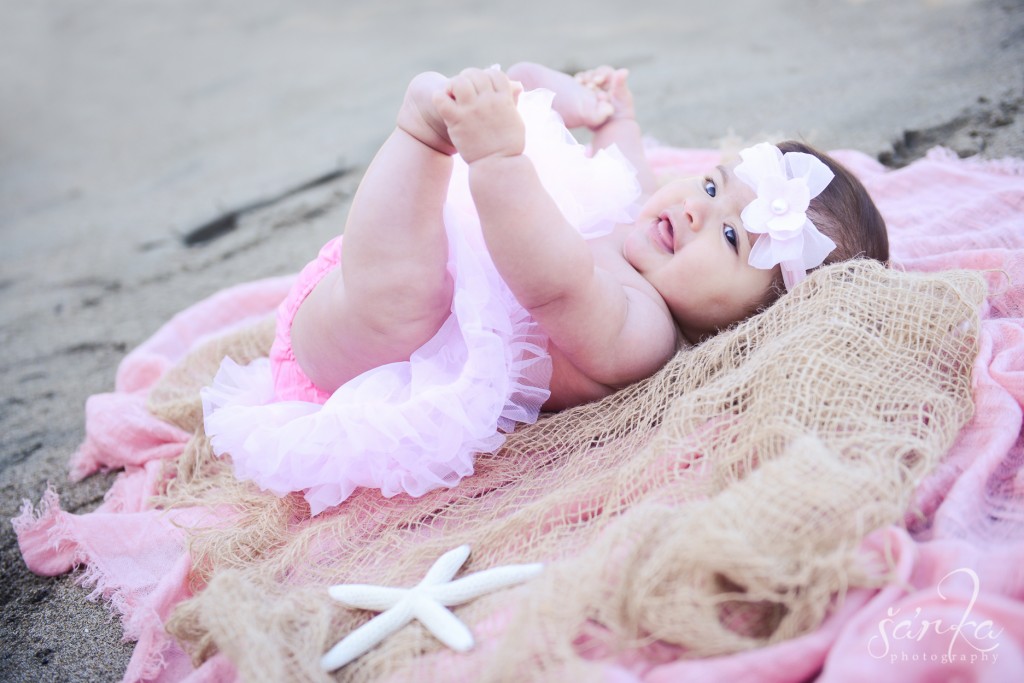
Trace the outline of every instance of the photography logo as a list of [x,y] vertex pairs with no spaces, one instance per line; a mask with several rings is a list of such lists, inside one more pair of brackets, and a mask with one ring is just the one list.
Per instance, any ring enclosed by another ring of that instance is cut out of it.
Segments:
[[[954,577],[964,574],[970,581],[970,597],[958,619],[928,619],[919,606],[912,614],[902,614],[900,609],[891,607],[887,611],[887,616],[878,623],[878,634],[868,641],[868,654],[877,659],[887,659],[891,662],[936,662],[940,664],[994,662],[998,659],[998,640],[1003,631],[990,620],[976,620],[971,614],[980,593],[979,576],[970,568],[959,568],[948,573],[938,582],[936,589],[939,598],[944,601],[949,599],[942,588]],[[936,643],[934,652],[930,648]]]

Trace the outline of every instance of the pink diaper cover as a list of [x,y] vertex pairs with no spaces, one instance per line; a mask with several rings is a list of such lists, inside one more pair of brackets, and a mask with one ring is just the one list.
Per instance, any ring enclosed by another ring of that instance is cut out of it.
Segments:
[[317,284],[332,270],[340,265],[342,236],[338,236],[325,244],[320,250],[316,258],[303,268],[288,295],[277,310],[276,335],[269,354],[270,364],[276,399],[281,400],[309,401],[321,404],[325,403],[331,394],[317,387],[302,370],[295,357],[291,341],[291,328],[298,309]]
[[[496,451],[517,423],[533,423],[550,394],[551,361],[543,331],[516,299],[491,262],[469,190],[467,165],[456,155],[443,215],[449,250],[448,266],[454,281],[451,314],[435,335],[406,360],[373,368],[328,393],[315,386],[296,363],[289,334],[297,308],[321,279],[340,263],[341,237],[328,242],[305,268],[278,311],[278,329],[270,357],[242,366],[225,357],[212,384],[201,391],[206,432],[215,453],[231,457],[236,476],[281,496],[300,490],[314,514],[344,501],[358,487],[373,487],[388,497],[400,494],[419,496],[437,488],[453,486],[472,473],[476,453]],[[592,157],[573,139],[550,106],[553,95],[545,90],[521,94],[518,105],[527,128],[526,155],[532,160],[545,189],[586,239],[609,233],[616,222],[630,221],[639,189],[634,170],[617,150],[603,150]]]

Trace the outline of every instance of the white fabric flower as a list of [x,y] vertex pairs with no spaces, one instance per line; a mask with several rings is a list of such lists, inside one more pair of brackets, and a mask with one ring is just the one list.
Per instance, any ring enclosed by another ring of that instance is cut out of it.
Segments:
[[760,235],[750,252],[748,262],[753,268],[770,269],[780,263],[787,290],[805,278],[807,270],[819,266],[837,245],[819,231],[805,215],[811,199],[819,194],[833,179],[834,174],[823,162],[813,155],[797,152],[782,153],[777,147],[768,143],[761,143],[740,152],[742,161],[734,170],[735,175],[754,190],[757,197],[741,211],[741,219],[747,231]]

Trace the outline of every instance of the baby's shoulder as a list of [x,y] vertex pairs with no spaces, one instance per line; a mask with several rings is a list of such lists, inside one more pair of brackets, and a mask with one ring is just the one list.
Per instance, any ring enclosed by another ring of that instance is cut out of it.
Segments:
[[625,304],[617,337],[617,347],[626,352],[616,353],[611,367],[604,368],[616,378],[611,384],[622,386],[651,375],[669,360],[679,347],[681,333],[666,303],[653,285],[631,266],[620,252],[612,251],[606,254],[599,250],[595,252],[595,265],[608,273],[621,289]]

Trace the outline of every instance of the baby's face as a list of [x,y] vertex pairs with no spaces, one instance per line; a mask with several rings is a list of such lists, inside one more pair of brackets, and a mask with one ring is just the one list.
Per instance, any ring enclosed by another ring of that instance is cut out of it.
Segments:
[[753,268],[748,263],[748,255],[756,237],[743,228],[740,213],[755,196],[754,191],[734,175],[732,166],[719,166],[702,176],[673,181],[656,192],[644,205],[624,246],[624,257],[662,296],[687,339],[695,342],[751,315],[764,300],[776,271]]

